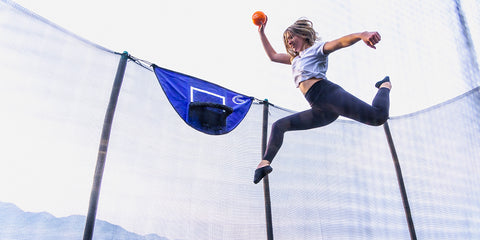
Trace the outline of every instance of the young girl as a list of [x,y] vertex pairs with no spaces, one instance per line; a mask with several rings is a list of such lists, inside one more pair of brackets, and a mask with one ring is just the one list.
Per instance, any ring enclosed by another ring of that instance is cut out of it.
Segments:
[[282,145],[285,132],[289,131],[310,129],[328,125],[337,119],[340,115],[369,125],[378,126],[386,122],[389,115],[389,95],[391,87],[390,81],[388,76],[374,85],[379,88],[371,106],[352,95],[336,84],[327,80],[326,73],[328,66],[328,55],[335,51],[352,45],[361,40],[369,47],[376,49],[375,45],[379,42],[381,38],[378,32],[364,32],[351,34],[332,41],[323,42],[318,40],[312,22],[302,18],[286,29],[283,36],[287,53],[277,53],[270,44],[264,32],[267,21],[259,27],[259,33],[264,48],[269,58],[274,62],[292,65],[294,82],[303,94],[310,105],[311,109],[288,116],[273,123],[269,140],[263,159],[258,165],[254,175],[254,184],[258,183],[261,179],[273,170],[270,164]]

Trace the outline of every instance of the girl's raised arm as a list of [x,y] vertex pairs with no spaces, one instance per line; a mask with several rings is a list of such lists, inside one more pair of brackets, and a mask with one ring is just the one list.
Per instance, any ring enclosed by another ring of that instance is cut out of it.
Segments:
[[325,43],[323,50],[324,53],[327,54],[331,53],[339,49],[351,46],[352,45],[361,40],[363,40],[365,44],[374,49],[376,49],[375,44],[377,44],[381,39],[381,35],[377,32],[362,32],[358,33],[355,33],[347,35],[335,40]]
[[290,62],[291,56],[286,53],[278,53],[274,50],[264,32],[264,31],[267,21],[265,21],[265,23],[259,26],[259,29],[258,29],[262,43],[263,46],[267,54],[271,61],[286,64],[291,64],[291,60]]

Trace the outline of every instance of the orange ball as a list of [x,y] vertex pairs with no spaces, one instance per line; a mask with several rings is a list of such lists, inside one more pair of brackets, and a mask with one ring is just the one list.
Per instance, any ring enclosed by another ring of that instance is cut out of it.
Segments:
[[252,16],[253,23],[258,26],[259,26],[265,23],[266,21],[266,15],[261,11],[256,11]]

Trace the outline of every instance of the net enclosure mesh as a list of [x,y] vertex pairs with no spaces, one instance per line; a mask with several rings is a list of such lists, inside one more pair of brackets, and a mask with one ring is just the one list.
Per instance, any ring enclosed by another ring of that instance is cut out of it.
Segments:
[[[128,57],[111,131],[92,239],[147,239],[151,240],[196,239],[267,239],[269,230],[278,239],[411,239],[405,208],[385,128],[368,126],[346,119],[340,119],[328,126],[307,131],[287,132],[283,146],[273,163],[274,171],[268,176],[271,217],[271,226],[267,219],[264,187],[252,183],[253,171],[261,158],[264,123],[269,130],[273,122],[294,112],[269,102],[254,98],[241,122],[232,131],[219,135],[207,134],[189,126],[174,108],[162,89],[152,67],[132,56],[112,51],[82,38],[37,15],[9,0],[0,0],[0,7],[0,149],[0,239],[79,239],[84,236],[102,130],[115,76],[122,57]],[[391,50],[396,65],[407,66],[398,69],[385,63],[385,68],[392,69],[391,78],[402,82],[392,97],[392,107],[403,104],[407,110],[389,119],[388,124],[400,165],[416,239],[480,239],[480,104],[479,82],[480,2],[471,0],[433,1],[378,1],[378,8],[387,15],[395,13],[395,17],[382,19],[383,35],[390,35],[397,47]],[[355,77],[369,61],[356,56],[360,60],[340,71],[332,65],[333,77],[347,80],[341,84],[351,89],[357,87]],[[331,3],[336,15],[352,16],[338,21],[337,27],[355,22],[355,1]],[[415,37],[407,34],[411,22],[418,22]],[[368,102],[372,92],[365,91],[370,95],[360,96]],[[422,90],[424,99],[416,98]]]

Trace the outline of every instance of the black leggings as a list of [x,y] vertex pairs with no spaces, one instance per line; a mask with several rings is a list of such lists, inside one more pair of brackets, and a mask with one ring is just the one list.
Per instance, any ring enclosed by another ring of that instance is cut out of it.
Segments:
[[279,150],[283,142],[284,135],[286,131],[305,130],[325,126],[336,120],[340,115],[369,125],[376,126],[381,125],[387,121],[389,114],[389,97],[390,89],[386,88],[380,88],[377,93],[373,101],[371,106],[346,91],[338,85],[327,80],[321,80],[314,84],[304,96],[311,105],[311,109],[285,117],[273,123],[269,140],[263,159],[271,162]]

